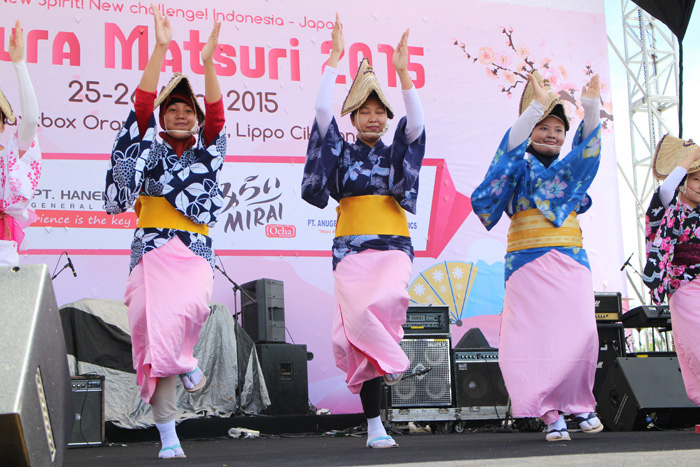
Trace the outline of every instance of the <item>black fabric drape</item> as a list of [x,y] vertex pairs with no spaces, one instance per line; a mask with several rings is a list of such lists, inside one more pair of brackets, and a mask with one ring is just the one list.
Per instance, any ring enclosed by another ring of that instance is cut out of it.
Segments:
[[648,13],[668,26],[671,31],[675,34],[679,41],[679,133],[678,137],[682,138],[683,132],[683,124],[682,122],[683,110],[683,40],[694,8],[695,0],[633,0],[636,4]]

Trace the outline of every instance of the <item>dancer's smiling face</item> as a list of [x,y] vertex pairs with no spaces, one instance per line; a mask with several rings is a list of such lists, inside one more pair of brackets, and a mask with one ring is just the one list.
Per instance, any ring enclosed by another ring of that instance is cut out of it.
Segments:
[[551,156],[559,154],[565,139],[566,133],[564,124],[558,117],[550,116],[537,124],[530,137],[537,151],[544,155]]
[[181,101],[177,101],[168,105],[165,110],[164,121],[166,131],[175,130],[180,130],[175,132],[169,133],[174,139],[186,139],[190,137],[189,131],[197,124],[197,118],[196,113],[192,107],[186,103]]
[[360,108],[351,114],[351,120],[352,124],[358,131],[358,138],[366,144],[371,147],[380,139],[379,133],[381,133],[386,125],[388,117],[386,108],[382,102],[374,95],[370,95]]

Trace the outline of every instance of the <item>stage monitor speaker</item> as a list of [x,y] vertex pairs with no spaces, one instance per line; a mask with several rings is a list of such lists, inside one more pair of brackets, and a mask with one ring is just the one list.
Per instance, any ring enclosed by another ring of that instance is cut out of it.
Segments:
[[465,351],[455,350],[454,357],[456,403],[457,407],[484,407],[507,406],[508,400],[508,395],[498,362],[498,351]]
[[487,348],[491,348],[487,340],[480,329],[481,328],[471,328],[466,332],[455,347],[455,349],[470,349]]
[[449,338],[442,336],[432,337],[428,336],[412,337],[402,339],[400,344],[410,361],[410,367],[403,375],[402,380],[391,387],[391,406],[396,408],[403,407],[448,407],[452,405],[451,342]]
[[241,325],[255,343],[266,342],[277,342],[282,343],[286,342],[285,335],[284,296],[283,282],[270,279],[259,279],[241,285],[242,291],[241,298],[242,314]]
[[271,401],[271,406],[264,412],[272,415],[305,415],[309,412],[308,389],[307,346],[281,343],[273,343],[271,344],[256,344],[256,348]]
[[599,395],[597,412],[604,425],[613,431],[628,431],[646,428],[652,422],[660,428],[677,428],[700,423],[700,408],[688,399],[683,383],[677,357],[632,358],[619,357],[611,368],[603,384]]
[[600,392],[603,383],[612,366],[615,364],[617,358],[626,356],[624,329],[622,323],[604,323],[598,322],[597,327],[599,342],[599,353],[593,391],[595,397],[597,398]]
[[57,305],[46,264],[10,267],[0,267],[0,308],[4,324],[0,328],[0,342],[3,348],[0,358],[2,373],[0,380],[0,457],[2,465],[23,466],[62,466],[75,417],[65,343]]
[[101,375],[86,375],[82,376],[72,376],[71,382],[76,415],[71,438],[68,447],[95,446],[104,444],[104,434],[105,430],[104,419],[104,385],[105,377]]

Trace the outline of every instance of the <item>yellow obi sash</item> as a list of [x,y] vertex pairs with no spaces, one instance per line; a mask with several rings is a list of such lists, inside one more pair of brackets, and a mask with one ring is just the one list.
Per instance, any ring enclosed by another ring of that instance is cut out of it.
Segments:
[[558,246],[565,247],[582,247],[582,235],[576,212],[572,212],[565,220],[562,226],[557,228],[537,209],[530,209],[513,214],[508,234],[508,245],[507,252],[510,252],[533,248]]
[[165,228],[186,231],[208,235],[209,231],[209,227],[205,224],[197,224],[178,211],[163,197],[154,197],[141,195],[137,200],[134,207],[138,219],[137,228]]
[[389,235],[410,236],[405,210],[401,208],[393,196],[364,195],[342,198],[336,211],[338,215],[335,235],[336,237],[356,235]]

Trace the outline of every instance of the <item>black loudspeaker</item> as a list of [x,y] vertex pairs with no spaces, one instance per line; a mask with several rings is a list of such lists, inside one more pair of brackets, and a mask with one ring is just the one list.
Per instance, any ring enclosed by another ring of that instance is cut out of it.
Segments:
[[76,415],[71,438],[68,447],[104,445],[104,379],[104,375],[88,375],[86,376],[72,376],[71,382]]
[[265,412],[274,415],[306,415],[309,409],[308,394],[307,345],[298,345],[278,343],[276,344],[256,344],[256,348],[271,401],[271,405]]
[[651,422],[661,428],[673,428],[692,425],[700,422],[700,408],[688,399],[683,383],[677,357],[621,358],[616,360],[602,385],[598,400],[597,412],[604,425],[613,431],[627,431],[647,428]]
[[595,397],[597,398],[600,392],[603,383],[610,370],[615,363],[617,358],[626,356],[624,329],[622,323],[604,323],[598,322],[597,327],[599,342],[599,353],[593,391]]
[[465,351],[455,350],[454,358],[456,401],[457,407],[483,407],[506,406],[508,402],[508,395],[498,362],[498,351]]
[[0,357],[1,376],[0,381],[0,457],[2,465],[23,466],[59,466],[63,464],[65,452],[75,417],[65,343],[55,297],[46,265],[29,265],[18,267],[0,267],[0,308],[4,324],[0,328],[0,342],[3,348]]
[[487,348],[491,348],[487,340],[479,328],[471,328],[466,332],[455,347],[455,349],[470,349]]
[[243,328],[247,332],[254,342],[285,342],[284,293],[283,282],[270,279],[259,279],[242,285],[241,303],[242,309],[241,323]]
[[410,367],[403,375],[402,380],[391,387],[391,407],[448,407],[452,405],[451,344],[450,339],[443,336],[432,338],[428,336],[405,338],[399,344],[410,360]]

